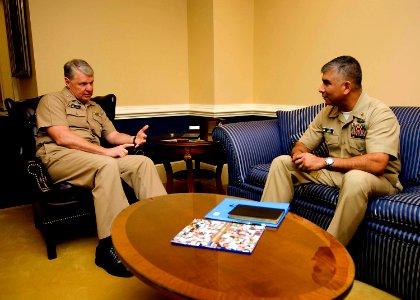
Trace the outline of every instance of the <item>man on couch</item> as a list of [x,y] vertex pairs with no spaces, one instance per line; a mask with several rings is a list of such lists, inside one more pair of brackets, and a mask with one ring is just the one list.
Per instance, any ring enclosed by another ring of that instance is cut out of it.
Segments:
[[[400,127],[397,119],[389,107],[380,101],[369,96],[362,90],[362,73],[360,65],[357,60],[349,56],[342,56],[334,59],[322,67],[322,83],[319,90],[326,104],[291,150],[291,155],[283,155],[276,158],[272,162],[261,201],[291,202],[294,195],[294,186],[309,183],[323,184],[340,188],[338,201],[335,213],[327,231],[337,238],[343,245],[347,245],[362,221],[370,197],[397,193],[403,190],[398,178],[401,166],[399,158],[399,139]],[[327,144],[329,157],[317,157],[312,153],[323,141]]]

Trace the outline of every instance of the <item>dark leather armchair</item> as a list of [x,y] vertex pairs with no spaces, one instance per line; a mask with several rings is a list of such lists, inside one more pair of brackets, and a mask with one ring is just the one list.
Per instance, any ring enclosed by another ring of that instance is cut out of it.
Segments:
[[[27,181],[22,184],[22,188],[32,187],[34,191],[33,208],[35,225],[41,232],[46,242],[48,258],[53,259],[57,257],[56,244],[70,228],[74,231],[96,230],[95,214],[91,189],[77,187],[67,182],[53,183],[44,165],[35,155],[35,143],[37,132],[35,111],[41,97],[37,97],[17,102],[9,98],[4,101],[14,130],[14,139],[13,144],[18,166],[26,175]],[[91,98],[102,107],[111,121],[115,119],[116,95],[111,94]],[[130,203],[137,201],[133,190],[122,180],[125,191]]]

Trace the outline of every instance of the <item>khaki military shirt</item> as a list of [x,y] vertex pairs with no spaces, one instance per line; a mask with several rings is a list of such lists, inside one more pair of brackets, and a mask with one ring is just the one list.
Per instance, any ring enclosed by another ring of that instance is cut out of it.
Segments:
[[104,111],[99,105],[93,101],[88,101],[85,105],[75,98],[65,86],[62,91],[45,95],[41,99],[36,111],[38,133],[36,142],[38,151],[44,144],[56,144],[46,131],[47,127],[59,125],[67,126],[76,134],[92,143],[100,145],[100,137],[105,138],[107,135],[115,130],[113,123],[109,120]]
[[308,149],[313,150],[324,141],[328,145],[329,156],[340,158],[348,158],[371,153],[385,153],[390,155],[390,160],[386,168],[384,176],[389,180],[394,187],[401,186],[399,182],[398,177],[401,167],[399,155],[399,143],[400,127],[397,118],[389,107],[377,99],[370,97],[366,93],[362,93],[349,117],[347,121],[336,106],[327,106],[319,112],[299,141],[303,143]]

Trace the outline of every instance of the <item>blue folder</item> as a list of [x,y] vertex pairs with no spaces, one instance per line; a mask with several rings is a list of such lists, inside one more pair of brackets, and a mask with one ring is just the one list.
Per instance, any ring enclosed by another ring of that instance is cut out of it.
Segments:
[[[283,220],[289,210],[290,205],[289,203],[269,202],[261,202],[249,200],[236,199],[232,198],[226,198],[216,206],[216,207],[206,214],[205,218],[209,219],[233,222],[260,224],[266,225],[266,227],[270,227],[277,228]],[[247,219],[231,218],[229,216],[229,212],[238,204],[250,206],[264,207],[275,208],[284,210],[283,214],[276,224],[266,222],[245,220]]]

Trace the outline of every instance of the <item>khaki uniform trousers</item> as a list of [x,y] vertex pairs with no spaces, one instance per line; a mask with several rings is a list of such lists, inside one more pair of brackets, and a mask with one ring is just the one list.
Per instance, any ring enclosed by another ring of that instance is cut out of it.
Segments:
[[66,149],[60,148],[63,150],[53,151],[47,155],[39,155],[48,169],[49,174],[54,182],[63,181],[67,181],[74,185],[83,187],[92,188],[96,217],[98,237],[101,239],[110,236],[112,223],[116,216],[125,208],[129,205],[121,183],[121,178],[134,189],[137,199],[142,199],[167,194],[153,162],[147,157],[140,155],[129,155],[122,158],[114,158],[102,155],[94,154],[72,149]]
[[309,183],[323,184],[340,188],[338,201],[335,213],[327,230],[330,233],[346,246],[349,242],[363,219],[367,207],[368,201],[371,196],[380,196],[397,193],[398,189],[394,188],[390,182],[383,176],[376,176],[370,173],[358,170],[352,170],[345,173],[331,171],[324,169],[307,173],[298,169],[289,155],[284,155],[278,157],[273,160],[268,176],[261,201],[280,202],[292,202],[294,195],[294,186]]

